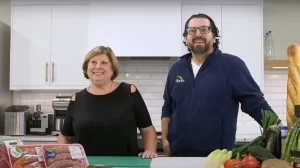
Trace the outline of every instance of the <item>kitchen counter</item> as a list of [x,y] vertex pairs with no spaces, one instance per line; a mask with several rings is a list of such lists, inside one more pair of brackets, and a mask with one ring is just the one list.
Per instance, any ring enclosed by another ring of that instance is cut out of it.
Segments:
[[12,136],[0,135],[0,143],[5,140],[10,140],[17,139],[19,138],[25,142],[56,142],[57,140],[57,136],[47,135],[33,135],[17,136]]
[[[37,142],[56,142],[57,140],[57,136],[47,135],[34,135],[16,136],[12,136],[0,135],[0,142],[4,140],[10,140],[20,138],[24,141]],[[236,143],[246,143],[251,141],[257,137],[258,136],[255,136],[251,137],[246,137],[248,138],[238,137],[236,139]],[[137,136],[138,139],[142,139],[142,136],[140,135]],[[161,139],[161,137],[162,136],[158,135],[158,139]]]
[[128,167],[135,168],[162,168],[160,167],[167,168],[198,168],[202,166],[206,158],[207,157],[160,157],[152,159],[145,159],[138,157],[119,157],[99,156],[89,156],[88,159],[90,165],[102,165],[114,168],[130,168]]
[[[250,142],[256,138],[257,138],[258,135],[252,135],[254,136],[240,137],[242,136],[236,137],[236,142],[239,143],[246,143]],[[142,139],[142,136],[140,135],[138,135],[138,139]],[[157,139],[161,139],[161,136],[160,135],[156,136],[159,138]]]

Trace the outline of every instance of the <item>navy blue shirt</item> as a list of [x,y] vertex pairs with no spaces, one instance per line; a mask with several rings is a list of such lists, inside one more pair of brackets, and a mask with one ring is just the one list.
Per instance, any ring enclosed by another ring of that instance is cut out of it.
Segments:
[[200,156],[205,157],[211,152],[216,149],[226,149],[230,150],[234,147],[236,131],[236,126],[240,102],[242,111],[253,117],[261,126],[262,120],[261,110],[268,110],[273,111],[264,98],[263,94],[251,75],[246,65],[239,57],[223,53],[217,49],[207,57],[200,69],[195,78],[192,71],[191,60],[192,55],[190,53],[183,56],[171,68],[167,78],[166,87],[164,93],[164,104],[162,110],[162,117],[170,117],[167,136],[170,146],[171,156]]

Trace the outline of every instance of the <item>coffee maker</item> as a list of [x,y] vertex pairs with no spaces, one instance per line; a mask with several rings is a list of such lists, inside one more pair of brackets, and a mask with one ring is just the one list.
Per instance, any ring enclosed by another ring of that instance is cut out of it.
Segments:
[[51,124],[53,121],[53,114],[51,114],[43,113],[41,110],[41,104],[37,104],[35,107],[34,111],[29,122],[29,128],[30,134],[37,134],[39,135],[50,134],[52,130],[52,124]]
[[56,97],[52,102],[52,106],[54,110],[54,130],[52,131],[52,135],[58,136],[61,131],[63,127],[68,107],[69,104],[71,100],[71,96],[56,96]]

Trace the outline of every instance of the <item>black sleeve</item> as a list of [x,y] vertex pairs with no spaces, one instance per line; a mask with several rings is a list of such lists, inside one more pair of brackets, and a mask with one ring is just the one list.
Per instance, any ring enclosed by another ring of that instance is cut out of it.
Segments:
[[139,128],[145,128],[151,126],[152,124],[151,118],[145,103],[138,89],[136,89],[136,90],[132,95],[134,103],[135,117],[138,129]]
[[61,133],[62,134],[65,136],[75,136],[75,134],[73,130],[72,114],[74,107],[75,101],[70,101],[69,105],[68,106],[66,116],[63,127]]

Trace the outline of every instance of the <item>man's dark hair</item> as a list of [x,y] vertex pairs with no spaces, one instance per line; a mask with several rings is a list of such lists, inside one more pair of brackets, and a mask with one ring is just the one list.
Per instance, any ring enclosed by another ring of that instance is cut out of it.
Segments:
[[[200,13],[198,14],[193,15],[186,21],[185,26],[185,28],[183,33],[183,37],[186,37],[188,33],[187,31],[188,25],[191,19],[196,18],[205,18],[209,20],[210,22],[211,30],[214,36],[215,37],[217,38],[215,43],[213,44],[213,48],[215,49],[219,47],[220,42],[218,38],[219,36],[220,38],[219,33],[219,31],[214,22],[209,16],[205,14]],[[187,45],[185,41],[184,40],[183,42],[186,47]],[[189,52],[191,52],[191,50],[187,47]]]

